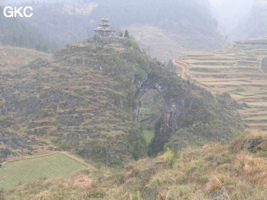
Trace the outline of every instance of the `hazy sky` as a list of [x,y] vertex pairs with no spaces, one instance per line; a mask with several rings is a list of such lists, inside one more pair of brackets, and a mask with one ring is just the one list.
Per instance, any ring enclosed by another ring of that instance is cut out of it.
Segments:
[[[246,4],[249,2],[250,2],[250,3],[254,1],[252,0],[230,0],[232,1],[226,0],[209,0],[210,4],[211,4],[216,8],[217,8],[223,3],[228,2],[228,3],[232,2],[234,4],[238,2],[239,2],[239,3],[242,7],[243,3]],[[265,1],[267,0],[263,0]]]
[[219,7],[219,5],[224,1],[222,0],[209,0],[211,4],[215,7]]

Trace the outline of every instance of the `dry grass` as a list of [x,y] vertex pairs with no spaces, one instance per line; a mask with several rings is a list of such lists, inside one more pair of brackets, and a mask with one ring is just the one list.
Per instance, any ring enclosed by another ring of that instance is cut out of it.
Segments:
[[74,173],[68,178],[49,179],[41,182],[41,180],[29,185],[19,185],[15,190],[6,194],[6,199],[38,199],[97,199],[101,197],[107,200],[142,200],[146,190],[154,191],[156,195],[154,199],[161,200],[169,200],[173,199],[178,200],[206,200],[217,197],[228,200],[262,200],[267,199],[267,162],[266,158],[267,151],[263,150],[255,153],[243,150],[243,143],[249,139],[262,138],[263,141],[267,139],[267,132],[259,131],[254,130],[249,134],[241,136],[227,146],[223,146],[219,144],[208,144],[201,148],[194,149],[189,147],[177,153],[166,153],[155,158],[148,158],[139,160],[120,169],[110,169],[104,168],[94,173],[89,170],[82,170]]

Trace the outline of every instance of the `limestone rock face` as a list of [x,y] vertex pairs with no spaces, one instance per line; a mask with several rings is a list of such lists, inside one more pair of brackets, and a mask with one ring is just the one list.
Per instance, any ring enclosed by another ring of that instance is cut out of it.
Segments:
[[247,151],[249,151],[253,153],[258,153],[256,152],[262,151],[266,152],[267,150],[267,141],[265,139],[257,137],[253,138],[244,139],[246,140],[244,141],[241,149]]
[[254,138],[256,139],[250,139],[246,140],[246,141],[243,146],[243,149],[246,150],[250,150],[259,144],[263,142],[263,140],[259,138]]

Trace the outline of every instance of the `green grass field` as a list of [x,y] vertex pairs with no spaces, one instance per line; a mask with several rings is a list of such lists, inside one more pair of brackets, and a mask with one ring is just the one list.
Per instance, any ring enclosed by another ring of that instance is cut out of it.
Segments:
[[4,164],[2,168],[0,168],[0,188],[4,189],[4,190],[8,189],[12,189],[14,186],[20,182],[25,183],[29,183],[35,180],[40,179],[45,179],[55,177],[67,177],[71,173],[80,169],[88,167],[87,166],[63,154],[59,153],[49,155],[40,157],[25,159]]
[[143,135],[148,146],[150,144],[153,139],[155,135],[154,130],[148,131],[150,130],[145,130],[144,132],[143,130]]
[[157,91],[153,90],[150,90],[152,91],[148,91],[143,97],[142,100],[142,104],[140,112],[141,125],[142,129],[143,136],[145,140],[147,145],[149,146],[155,135],[155,125],[158,120],[163,112],[163,109],[164,101],[162,97]]

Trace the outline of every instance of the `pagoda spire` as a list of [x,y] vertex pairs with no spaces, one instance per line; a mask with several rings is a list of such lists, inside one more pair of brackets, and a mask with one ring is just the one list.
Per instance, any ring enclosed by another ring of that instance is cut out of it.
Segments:
[[102,18],[101,21],[101,23],[99,23],[99,27],[98,27],[95,29],[94,30],[96,35],[103,37],[106,37],[113,36],[115,32],[115,29],[112,28],[108,18]]

